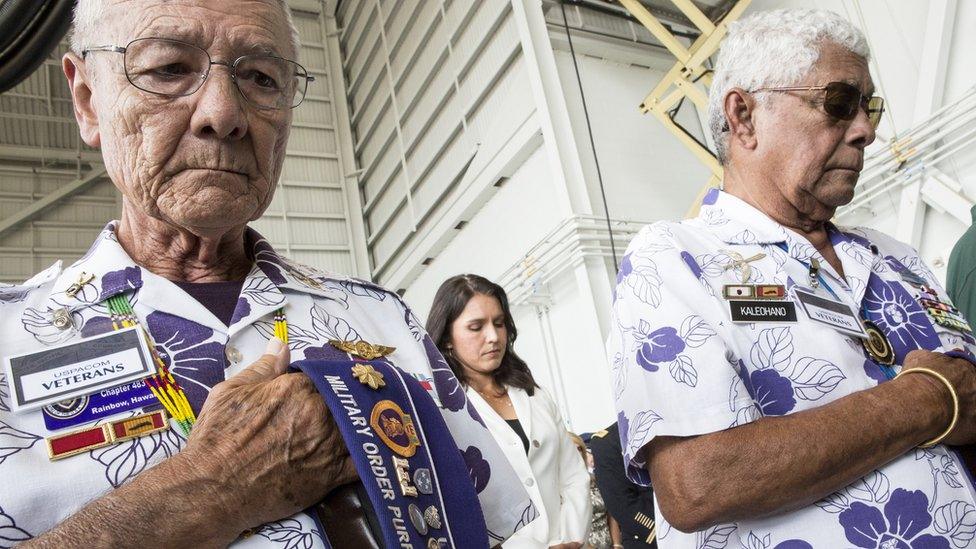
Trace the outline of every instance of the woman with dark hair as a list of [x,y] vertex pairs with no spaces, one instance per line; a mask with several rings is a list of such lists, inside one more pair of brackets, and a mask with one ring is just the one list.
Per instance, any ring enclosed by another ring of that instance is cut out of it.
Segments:
[[536,383],[526,363],[513,351],[517,332],[504,289],[479,275],[465,274],[446,279],[436,293],[426,328],[493,435],[526,487],[538,512],[538,517],[524,517],[530,523],[505,542],[504,549],[525,548],[542,548],[577,549],[582,546],[590,520],[589,475],[566,430],[565,424],[553,400]]

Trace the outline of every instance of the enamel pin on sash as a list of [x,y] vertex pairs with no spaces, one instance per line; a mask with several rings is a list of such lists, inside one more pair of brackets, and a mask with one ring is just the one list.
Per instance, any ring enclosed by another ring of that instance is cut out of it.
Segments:
[[383,374],[375,370],[374,366],[367,364],[357,364],[351,368],[354,377],[361,383],[368,386],[374,390],[378,390],[386,385]]
[[370,419],[370,424],[383,443],[398,455],[408,458],[413,456],[420,444],[411,416],[405,413],[399,405],[391,400],[381,400],[373,407]]

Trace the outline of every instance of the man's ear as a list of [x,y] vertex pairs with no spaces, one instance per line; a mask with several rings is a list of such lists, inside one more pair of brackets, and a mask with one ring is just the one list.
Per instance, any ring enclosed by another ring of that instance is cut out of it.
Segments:
[[757,104],[753,95],[740,88],[732,88],[726,94],[724,100],[724,111],[729,133],[729,143],[736,142],[739,146],[748,150],[754,150],[758,143],[756,134],[754,117]]
[[79,127],[82,140],[88,145],[96,148],[100,146],[100,137],[97,113],[93,101],[92,81],[85,61],[74,53],[70,52],[62,57],[62,69],[68,81],[73,101],[73,110]]

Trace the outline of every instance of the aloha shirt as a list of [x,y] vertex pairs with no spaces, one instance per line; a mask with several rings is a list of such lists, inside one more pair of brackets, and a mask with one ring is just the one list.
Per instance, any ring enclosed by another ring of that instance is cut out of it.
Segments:
[[[113,222],[104,229],[86,255],[63,271],[59,262],[19,286],[0,285],[0,353],[16,354],[111,331],[107,298],[121,294],[127,295],[141,324],[147,328],[157,348],[198,413],[212,386],[238,373],[262,355],[269,338],[274,337],[274,311],[283,307],[288,321],[291,360],[332,357],[328,340],[363,340],[397,348],[388,358],[398,366],[427,384],[459,448],[479,496],[491,540],[502,541],[537,514],[527,493],[418,319],[396,294],[365,281],[323,273],[281,257],[260,235],[248,228],[245,242],[255,263],[245,280],[229,327],[175,284],[135,264],[118,243]],[[105,492],[120,486],[157,463],[179,452],[186,440],[173,428],[53,462],[48,459],[45,438],[49,435],[40,411],[12,414],[7,384],[0,368],[0,547],[8,547],[47,531]],[[292,517],[270,523],[234,543],[234,547],[309,549],[323,547],[317,520],[302,512]],[[72,298],[66,292],[83,272],[96,275]],[[53,322],[56,310],[68,310],[73,326],[62,330]]]
[[[893,344],[897,372],[906,354],[913,349],[974,351],[973,338],[935,325],[916,300],[920,290],[906,281],[922,279],[947,302],[946,293],[914,249],[874,230],[829,228],[831,240],[847,278],[841,277],[809,242],[739,199],[716,189],[706,194],[698,217],[680,222],[659,222],[644,228],[630,244],[618,273],[608,346],[624,458],[631,480],[645,485],[649,482],[640,451],[657,436],[696,436],[746,424],[764,416],[779,416],[819,407],[850,394],[876,386],[887,379],[879,365],[869,359],[856,339],[808,318],[797,301],[797,322],[732,323],[722,286],[742,284],[742,264],[727,269],[736,253],[747,259],[762,253],[763,257],[749,263],[748,283],[785,285],[788,300],[795,285],[830,299],[828,287],[857,312],[864,311]],[[942,445],[929,449],[915,449],[809,507],[764,519],[717,525],[700,532],[683,533],[668,525],[657,508],[658,542],[661,549],[737,548],[759,549],[858,548],[958,548],[976,546],[976,501],[973,482],[956,452]],[[813,290],[809,281],[810,257],[818,259],[825,284]]]

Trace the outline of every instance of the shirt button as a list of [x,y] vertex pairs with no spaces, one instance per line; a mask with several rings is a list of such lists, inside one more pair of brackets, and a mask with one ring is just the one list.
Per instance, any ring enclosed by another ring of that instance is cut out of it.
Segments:
[[242,354],[237,348],[232,346],[228,346],[225,352],[226,358],[231,362],[235,364],[239,363],[242,359]]
[[524,482],[526,486],[531,487],[534,485],[534,479],[532,478],[528,478]]
[[534,441],[532,443],[533,447],[538,448],[540,447],[540,442],[537,440],[532,440]]

